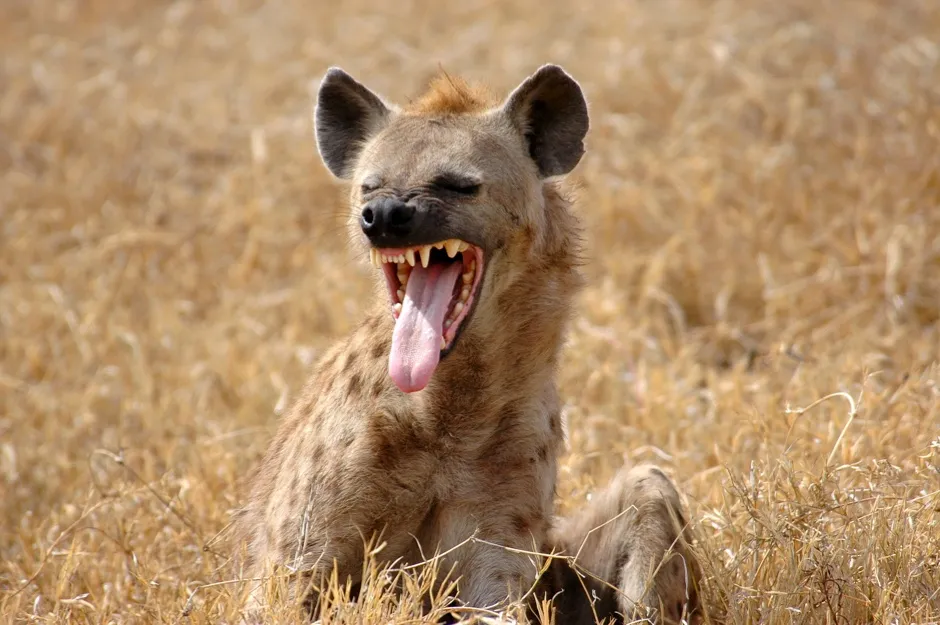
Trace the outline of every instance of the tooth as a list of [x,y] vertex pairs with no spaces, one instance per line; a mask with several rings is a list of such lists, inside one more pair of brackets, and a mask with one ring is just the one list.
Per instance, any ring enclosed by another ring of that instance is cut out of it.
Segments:
[[444,247],[445,243],[444,241],[442,241],[432,244],[432,247],[436,249],[441,249]]
[[444,246],[446,250],[449,257],[453,258],[459,252],[460,241],[455,239],[450,239],[444,242]]
[[442,350],[446,348],[446,340],[442,335],[441,340],[441,348]]
[[432,247],[429,245],[424,245],[419,248],[419,252],[421,260],[421,263],[424,268],[427,268],[429,261]]
[[405,291],[402,289],[398,289],[397,293],[399,300],[403,302],[405,297]]
[[380,264],[378,257],[378,253],[376,249],[370,247],[370,263],[375,266],[379,266]]
[[402,305],[401,303],[398,303],[394,304],[393,309],[396,314],[400,314],[402,310]]
[[463,309],[464,307],[464,303],[460,301],[459,301],[455,304],[454,311],[455,315],[459,315]]
[[444,327],[445,329],[450,327],[452,325],[453,321],[453,320],[449,318],[447,319],[446,319],[444,323]]
[[405,258],[408,264],[413,267],[415,264],[415,257],[414,250],[408,249],[405,254]]
[[399,255],[398,257],[398,261],[396,261],[400,264],[402,264],[406,262],[405,256],[403,255]]
[[403,264],[399,264],[397,271],[397,276],[402,283],[406,282],[410,273],[409,269],[410,269],[408,265]]
[[464,302],[468,299],[469,295],[469,288],[465,287],[464,287],[461,292],[460,297],[460,301],[464,301]]
[[458,251],[462,252],[470,248],[469,244],[461,240],[460,242],[459,240],[459,247]]
[[387,256],[383,254],[381,257],[382,263],[386,263],[388,262],[388,258]]
[[473,272],[471,271],[466,273],[462,274],[462,279],[463,283],[468,285],[471,284],[473,277]]

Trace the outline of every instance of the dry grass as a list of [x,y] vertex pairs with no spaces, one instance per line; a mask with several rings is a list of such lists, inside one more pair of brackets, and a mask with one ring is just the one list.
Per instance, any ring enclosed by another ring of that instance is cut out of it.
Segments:
[[[5,0],[0,21],[0,429],[0,614],[7,622],[219,622],[232,619],[243,584],[228,584],[197,589],[230,577],[224,529],[245,494],[240,480],[258,459],[304,369],[330,341],[351,328],[369,293],[369,270],[346,254],[339,217],[341,192],[318,162],[310,129],[310,82],[336,63],[398,101],[415,94],[439,65],[507,90],[544,61],[560,62],[584,84],[593,112],[588,154],[578,170],[590,255],[589,279],[562,367],[571,448],[562,465],[560,508],[573,510],[623,462],[658,461],[687,492],[701,542],[710,620],[731,623],[927,623],[940,621],[940,16],[933,0],[665,0],[654,2],[481,1],[377,3],[240,0],[149,2]],[[406,623],[415,610],[372,596],[364,611]]]

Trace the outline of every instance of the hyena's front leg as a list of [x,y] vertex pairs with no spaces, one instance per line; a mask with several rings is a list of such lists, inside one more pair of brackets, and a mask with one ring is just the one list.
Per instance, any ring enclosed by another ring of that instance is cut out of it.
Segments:
[[535,582],[539,571],[538,545],[543,543],[547,537],[547,515],[536,514],[528,515],[514,510],[511,505],[500,508],[491,503],[478,505],[462,504],[443,510],[437,520],[437,533],[428,543],[437,544],[439,552],[448,554],[441,558],[440,574],[450,573],[450,580],[458,578],[458,594],[455,604],[476,610],[502,611],[528,593]]
[[582,577],[570,570],[567,560],[554,560],[553,578],[556,589],[564,591],[556,602],[569,623],[597,615],[600,620],[614,616],[613,610],[627,618],[651,618],[656,622],[675,623],[698,608],[697,585],[700,571],[687,547],[688,531],[678,492],[670,479],[656,466],[644,465],[631,469],[623,468],[607,487],[582,511],[560,521],[552,536],[555,548],[570,557],[576,556],[574,567],[588,573]]

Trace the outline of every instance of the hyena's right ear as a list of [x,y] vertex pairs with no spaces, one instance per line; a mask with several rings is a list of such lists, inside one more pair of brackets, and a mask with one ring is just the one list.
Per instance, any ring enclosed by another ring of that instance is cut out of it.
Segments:
[[319,86],[314,113],[314,128],[317,147],[322,160],[332,174],[341,179],[350,179],[356,160],[364,143],[384,126],[391,114],[391,110],[378,96],[338,67],[331,67],[326,73]]

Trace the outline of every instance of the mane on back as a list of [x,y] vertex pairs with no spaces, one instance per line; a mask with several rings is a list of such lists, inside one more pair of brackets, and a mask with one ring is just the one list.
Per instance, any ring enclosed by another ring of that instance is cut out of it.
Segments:
[[443,71],[430,81],[428,88],[420,97],[410,103],[405,109],[406,113],[425,115],[455,115],[480,113],[495,105],[496,101],[493,95],[485,86],[478,84],[472,84],[461,78],[452,76]]

